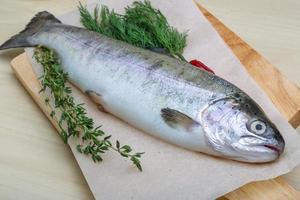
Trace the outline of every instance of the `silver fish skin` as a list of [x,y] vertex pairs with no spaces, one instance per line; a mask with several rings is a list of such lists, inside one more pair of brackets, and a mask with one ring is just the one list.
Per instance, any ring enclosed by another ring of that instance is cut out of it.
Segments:
[[168,142],[187,149],[212,155],[250,163],[261,163],[276,160],[283,151],[285,143],[283,138],[275,126],[268,118],[261,108],[245,93],[235,86],[224,79],[169,56],[136,47],[126,43],[109,38],[100,34],[76,27],[63,24],[51,14],[45,11],[37,14],[31,21],[24,30],[0,46],[0,50],[18,47],[30,47],[42,45],[52,49],[58,54],[64,71],[69,74],[70,81],[91,97],[94,102],[98,104],[99,109],[112,114],[134,126],[156,137]]

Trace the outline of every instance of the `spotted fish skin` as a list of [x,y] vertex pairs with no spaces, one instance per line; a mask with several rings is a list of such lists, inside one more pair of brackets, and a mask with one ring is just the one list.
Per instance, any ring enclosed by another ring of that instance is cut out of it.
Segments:
[[[204,127],[202,118],[202,111],[207,110],[222,115],[225,110],[229,108],[227,102],[225,108],[217,104],[213,104],[215,100],[230,98],[237,102],[240,110],[245,109],[245,113],[252,116],[254,112],[262,118],[266,118],[263,112],[251,98],[237,87],[217,76],[195,67],[190,64],[166,55],[143,49],[128,44],[85,29],[63,24],[52,15],[47,12],[41,12],[32,20],[24,31],[9,40],[1,46],[0,50],[15,47],[43,45],[54,50],[59,56],[63,70],[69,74],[70,81],[83,91],[93,95],[93,99],[98,105],[101,101],[101,108],[134,126],[154,136],[176,145],[192,150],[218,156],[228,157],[232,159],[246,161],[226,154],[214,148],[214,144],[209,139],[209,133],[204,130],[217,131]],[[212,120],[213,115],[208,113],[206,120]],[[219,107],[211,109],[206,109],[211,105]],[[247,105],[252,109],[246,109]]]
[[[218,78],[194,67],[188,63],[177,60],[168,56],[141,49],[120,41],[117,41],[84,29],[58,24],[50,26],[48,30],[36,36],[32,39],[32,43],[41,44],[52,49],[58,54],[61,59],[63,70],[69,74],[71,82],[78,86],[83,91],[93,91],[101,96],[102,105],[106,111],[143,130],[151,134],[178,145],[183,146],[182,143],[187,144],[183,147],[199,151],[203,151],[205,146],[205,141],[201,134],[194,135],[195,139],[181,130],[177,130],[167,125],[161,117],[161,109],[166,108],[170,108],[178,110],[195,119],[197,115],[208,102],[215,98],[222,97],[225,95],[223,90],[216,94],[215,89],[221,89],[214,84]],[[228,84],[226,81],[219,80],[220,83]],[[225,85],[226,90],[231,90]]]

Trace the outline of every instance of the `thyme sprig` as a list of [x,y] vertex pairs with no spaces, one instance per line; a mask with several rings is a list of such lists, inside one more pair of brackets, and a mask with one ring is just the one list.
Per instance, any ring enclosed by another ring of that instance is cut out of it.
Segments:
[[76,148],[81,153],[91,156],[94,162],[99,162],[103,160],[101,155],[112,149],[117,152],[122,156],[130,159],[135,166],[142,172],[142,167],[140,163],[140,158],[143,153],[133,153],[132,148],[128,145],[121,145],[118,139],[114,144],[111,140],[111,135],[107,135],[104,131],[100,130],[101,126],[95,127],[93,119],[87,116],[86,110],[83,106],[85,104],[76,104],[72,96],[72,92],[70,87],[66,85],[68,78],[68,74],[63,71],[58,58],[53,51],[45,47],[39,47],[35,48],[34,57],[38,63],[42,65],[44,73],[40,78],[42,88],[41,92],[45,92],[48,88],[50,91],[51,97],[54,101],[54,108],[50,104],[50,97],[45,97],[44,99],[46,104],[52,108],[50,115],[58,124],[60,131],[60,135],[65,143],[67,143],[69,138],[71,137],[79,138]]
[[91,14],[86,7],[81,4],[78,7],[80,14],[80,19],[83,26],[89,30],[94,31],[115,39],[121,40],[136,46],[148,49],[162,49],[167,51],[171,56],[176,57],[185,61],[184,57],[182,56],[183,50],[186,45],[186,41],[187,33],[185,32],[180,33],[176,28],[170,26],[165,16],[159,10],[152,7],[150,1],[146,0],[144,2],[138,1],[133,2],[131,7],[129,6],[125,8],[125,14],[123,15],[117,13],[113,10],[109,10],[107,6],[101,6],[101,10],[97,5]]

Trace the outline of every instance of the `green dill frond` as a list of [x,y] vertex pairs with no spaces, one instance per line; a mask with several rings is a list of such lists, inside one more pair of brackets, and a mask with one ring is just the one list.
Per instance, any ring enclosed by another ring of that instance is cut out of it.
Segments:
[[106,6],[101,6],[101,10],[97,5],[92,14],[81,4],[79,5],[80,19],[83,26],[89,30],[94,31],[115,39],[121,40],[136,46],[148,49],[165,49],[170,55],[175,56],[181,59],[184,59],[182,55],[184,49],[186,45],[186,41],[187,33],[185,32],[181,33],[175,28],[169,25],[166,18],[159,10],[152,7],[150,1],[146,0],[144,2],[138,1],[133,2],[132,6],[125,7],[125,15],[120,15],[113,10],[109,10]]

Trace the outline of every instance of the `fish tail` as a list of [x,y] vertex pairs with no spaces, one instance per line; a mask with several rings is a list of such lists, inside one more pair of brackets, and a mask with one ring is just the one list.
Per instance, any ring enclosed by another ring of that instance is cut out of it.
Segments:
[[0,50],[21,47],[32,47],[37,45],[39,44],[32,44],[29,40],[30,37],[36,33],[43,27],[47,24],[56,23],[61,23],[61,21],[56,18],[50,13],[46,11],[43,11],[36,14],[27,25],[24,30],[19,33],[15,35],[5,42],[0,46]]

